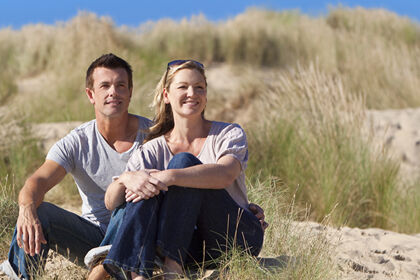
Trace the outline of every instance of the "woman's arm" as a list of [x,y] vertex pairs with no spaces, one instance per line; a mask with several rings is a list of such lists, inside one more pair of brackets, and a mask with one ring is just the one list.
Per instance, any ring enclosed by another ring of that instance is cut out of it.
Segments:
[[122,174],[119,178],[110,184],[105,194],[105,205],[108,210],[113,210],[120,205],[125,202],[125,198],[126,190],[128,190],[135,194],[142,199],[147,199],[152,197],[158,194],[162,190],[167,190],[167,186],[159,180],[151,176],[148,171],[144,170],[137,171],[127,171]]
[[234,180],[238,177],[241,171],[241,166],[238,160],[234,157],[230,155],[225,155],[218,160],[216,164],[203,164],[181,169],[170,169],[151,173],[151,176],[156,178],[167,186],[175,185],[179,186],[195,188],[216,189],[222,189],[227,187],[232,184]]

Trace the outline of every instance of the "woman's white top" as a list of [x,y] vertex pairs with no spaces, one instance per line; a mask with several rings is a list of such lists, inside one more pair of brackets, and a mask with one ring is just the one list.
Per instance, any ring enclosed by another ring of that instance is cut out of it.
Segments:
[[[220,158],[227,155],[231,156],[238,160],[241,166],[241,171],[239,175],[231,185],[225,189],[230,195],[242,208],[248,208],[248,202],[245,181],[245,170],[247,165],[248,155],[248,147],[245,133],[241,127],[237,124],[226,123],[213,121],[208,135],[200,152],[197,157],[203,164],[217,163]],[[141,146],[135,151],[128,162],[126,171],[135,171],[145,169],[152,169],[165,170],[173,156],[163,135],[148,142]]]

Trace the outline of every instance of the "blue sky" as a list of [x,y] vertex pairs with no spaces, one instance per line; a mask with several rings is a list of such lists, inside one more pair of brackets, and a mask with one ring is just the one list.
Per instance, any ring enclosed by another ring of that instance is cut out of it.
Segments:
[[330,5],[335,6],[339,4],[350,7],[360,6],[368,8],[385,8],[398,14],[407,16],[420,22],[420,0],[407,0],[357,1],[345,0],[341,1],[299,0],[210,0],[206,1],[192,0],[152,1],[130,0],[40,0],[35,1],[27,0],[0,0],[0,28],[9,27],[19,30],[24,24],[38,23],[53,24],[59,21],[66,21],[74,17],[80,11],[88,11],[93,12],[100,16],[110,16],[116,25],[136,26],[150,20],[154,21],[164,18],[171,18],[177,20],[202,13],[210,20],[215,21],[224,20],[243,12],[248,7],[256,6],[280,11],[284,10],[297,9],[306,14],[314,16],[326,14]]

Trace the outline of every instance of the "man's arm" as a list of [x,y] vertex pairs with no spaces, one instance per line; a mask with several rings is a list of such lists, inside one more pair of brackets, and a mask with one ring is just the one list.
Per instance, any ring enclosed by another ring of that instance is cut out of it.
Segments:
[[20,191],[18,200],[19,206],[19,214],[17,222],[17,241],[19,246],[24,248],[25,253],[32,255],[40,253],[41,243],[46,243],[42,230],[40,222],[38,218],[36,209],[42,202],[46,193],[53,187],[63,179],[66,174],[65,170],[62,166],[55,162],[47,159],[26,181],[21,191]]

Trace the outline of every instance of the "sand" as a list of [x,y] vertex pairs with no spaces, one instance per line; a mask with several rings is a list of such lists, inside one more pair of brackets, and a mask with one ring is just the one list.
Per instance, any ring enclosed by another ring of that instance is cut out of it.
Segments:
[[344,227],[338,229],[324,226],[313,222],[297,223],[297,227],[302,227],[312,234],[326,234],[335,249],[335,255],[332,256],[339,267],[340,279],[414,279],[420,279],[420,234],[412,235],[402,234],[377,228],[372,228],[364,229]]

